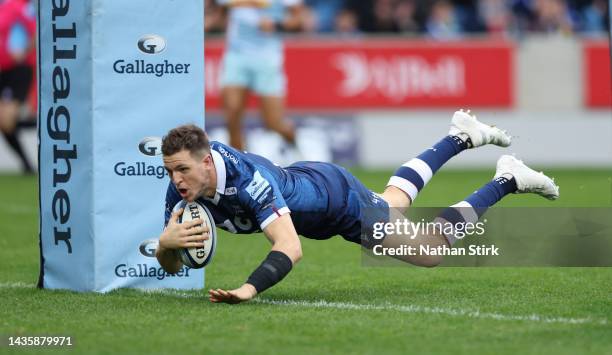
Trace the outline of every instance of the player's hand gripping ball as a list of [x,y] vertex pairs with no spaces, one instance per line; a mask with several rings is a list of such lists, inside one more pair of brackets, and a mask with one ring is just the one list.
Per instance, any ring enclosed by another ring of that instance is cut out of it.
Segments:
[[183,213],[178,218],[178,222],[181,223],[200,218],[203,222],[203,226],[208,226],[209,232],[209,238],[203,242],[205,246],[201,247],[182,248],[177,250],[179,257],[183,264],[191,268],[201,268],[210,263],[214,255],[216,248],[217,237],[214,220],[209,210],[202,204],[196,201],[192,202],[181,201],[175,209],[183,208]]

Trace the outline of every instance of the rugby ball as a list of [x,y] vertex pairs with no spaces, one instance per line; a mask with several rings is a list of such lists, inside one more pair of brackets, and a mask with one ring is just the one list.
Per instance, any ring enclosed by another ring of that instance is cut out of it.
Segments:
[[180,259],[184,265],[195,269],[203,267],[210,263],[215,253],[217,237],[214,220],[209,210],[202,204],[196,201],[192,202],[181,201],[175,208],[176,209],[184,208],[183,213],[178,217],[178,222],[181,223],[200,218],[203,222],[203,224],[209,226],[209,239],[204,241],[204,246],[202,247],[182,248],[177,250]]

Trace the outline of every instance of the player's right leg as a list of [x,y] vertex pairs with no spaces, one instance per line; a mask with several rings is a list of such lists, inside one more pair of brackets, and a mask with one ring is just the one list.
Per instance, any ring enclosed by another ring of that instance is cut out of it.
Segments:
[[260,96],[260,104],[262,117],[264,124],[267,128],[280,134],[286,142],[292,145],[295,145],[296,134],[294,125],[284,117],[284,97],[274,96]]
[[[533,193],[555,201],[559,196],[559,188],[551,178],[526,166],[523,162],[509,155],[504,155],[498,161],[494,179],[462,201],[444,210],[434,221],[436,226],[441,226],[449,223],[454,226],[464,226],[468,223],[475,224],[483,216],[487,209],[497,203],[504,197],[512,193]],[[451,247],[459,238],[458,229],[453,228],[451,233],[445,228],[433,228],[426,233],[419,233],[413,236],[398,234],[388,235],[382,242],[383,248],[396,248],[404,246],[410,246],[419,250],[421,246],[426,246],[430,249],[444,246]],[[402,255],[395,258],[420,266],[436,266],[442,261],[442,257],[438,255],[425,255],[418,253],[414,255]],[[406,220],[397,210],[391,209],[390,221]],[[462,230],[461,236],[465,235]]]
[[412,204],[418,194],[443,164],[464,150],[490,144],[506,147],[511,144],[511,136],[506,132],[498,128],[480,122],[468,111],[461,110],[454,113],[448,135],[432,147],[428,149],[415,158],[402,165],[390,179],[382,196],[391,206],[398,209],[402,212]]
[[220,86],[222,89],[222,102],[230,140],[229,144],[235,148],[240,150],[244,150],[244,141],[242,133],[242,124],[244,112],[246,107],[249,87],[250,83],[248,63],[241,55],[230,51],[225,53],[223,57],[220,79]]
[[229,144],[233,147],[239,150],[244,150],[244,140],[242,132],[242,122],[248,94],[248,89],[244,87],[234,86],[227,86],[222,89],[223,104],[229,135]]

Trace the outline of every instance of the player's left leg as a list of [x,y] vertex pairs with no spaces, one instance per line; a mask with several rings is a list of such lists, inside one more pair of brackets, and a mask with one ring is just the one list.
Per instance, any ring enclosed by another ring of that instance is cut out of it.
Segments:
[[[550,200],[556,200],[559,196],[559,188],[551,178],[526,166],[523,162],[510,155],[503,155],[498,161],[494,179],[472,194],[464,200],[444,210],[436,221],[447,221],[453,224],[468,222],[475,223],[483,216],[487,209],[499,201],[505,196],[511,193],[534,193],[544,197]],[[453,244],[458,240],[452,235],[446,234],[449,245]]]
[[506,132],[498,128],[480,122],[468,111],[461,110],[454,113],[449,134],[432,147],[426,150],[418,156],[402,165],[390,179],[384,192],[381,196],[387,201],[390,206],[398,209],[403,213],[414,201],[418,194],[440,168],[444,164],[454,156],[467,149],[489,144],[505,147],[511,145],[511,136]]
[[[444,210],[434,221],[438,226],[449,223],[455,226],[463,226],[467,223],[475,224],[483,215],[487,209],[497,203],[505,196],[512,193],[534,193],[555,201],[559,196],[559,188],[551,178],[526,166],[523,162],[509,155],[504,155],[498,160],[496,172],[494,179],[462,201]],[[457,228],[453,232],[442,234],[441,228],[427,233],[421,233],[415,236],[399,235],[389,235],[382,242],[383,248],[395,248],[403,246],[411,246],[417,249],[422,245],[435,248],[441,246],[452,246],[458,239],[455,235],[459,236]],[[429,267],[438,265],[442,260],[441,256],[422,255],[418,253],[414,255],[404,255],[395,257],[415,265]],[[391,208],[391,221],[405,219],[400,213]]]
[[247,103],[248,93],[251,88],[251,76],[248,58],[244,58],[239,54],[227,49],[223,56],[221,69],[221,73],[219,77],[219,83],[221,90],[222,105],[229,135],[229,144],[233,147],[239,150],[244,150],[245,147],[242,129],[243,116]]

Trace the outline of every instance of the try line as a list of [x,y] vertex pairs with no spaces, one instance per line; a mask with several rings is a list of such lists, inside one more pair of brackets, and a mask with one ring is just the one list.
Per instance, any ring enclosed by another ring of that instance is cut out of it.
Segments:
[[[516,315],[487,312],[483,312],[476,310],[470,310],[412,305],[380,304],[360,304],[344,302],[330,302],[323,300],[314,301],[296,300],[279,300],[268,298],[256,298],[251,302],[268,305],[309,308],[330,309],[366,311],[389,311],[405,313],[409,313],[434,314],[457,317],[465,317],[477,319],[487,319],[503,321],[521,321],[541,323],[572,324],[589,324],[606,325],[609,323],[607,319],[580,318],[554,317],[536,314],[526,315]],[[161,294],[186,298],[206,298],[202,294],[168,289],[161,289],[145,290],[135,289],[146,294]],[[5,283],[7,282],[0,282],[0,289],[16,289],[35,288],[34,285],[21,282]]]

